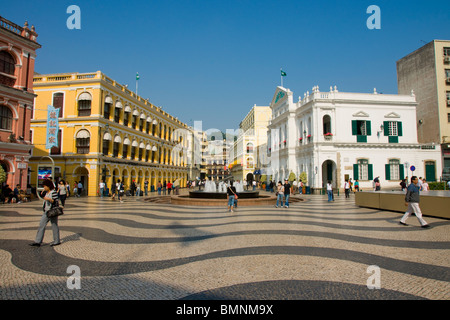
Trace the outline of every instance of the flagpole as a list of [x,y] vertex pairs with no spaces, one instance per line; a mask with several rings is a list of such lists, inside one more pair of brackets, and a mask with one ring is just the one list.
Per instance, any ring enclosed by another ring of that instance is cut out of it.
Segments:
[[280,68],[280,72],[281,82],[281,87],[283,87],[283,81],[282,68]]
[[[138,77],[136,77],[136,97],[138,94]],[[138,76],[138,73],[137,74]]]

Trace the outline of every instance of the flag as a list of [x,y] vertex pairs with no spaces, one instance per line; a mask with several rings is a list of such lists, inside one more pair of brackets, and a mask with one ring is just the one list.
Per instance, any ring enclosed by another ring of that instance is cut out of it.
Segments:
[[140,78],[138,73],[136,73],[136,80],[140,80],[138,79]]
[[282,77],[287,76],[286,71],[285,73],[282,69],[281,72],[281,76],[284,76]]

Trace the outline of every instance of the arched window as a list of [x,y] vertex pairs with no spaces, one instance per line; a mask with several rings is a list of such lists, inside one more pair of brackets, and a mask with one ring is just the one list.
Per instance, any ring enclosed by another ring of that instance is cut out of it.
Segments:
[[247,143],[246,149],[247,153],[253,153],[253,144],[251,143]]
[[111,97],[110,96],[106,96],[105,98],[104,105],[104,118],[109,120],[110,119],[110,115],[112,110],[113,101]]
[[14,75],[15,71],[15,61],[13,57],[9,52],[5,51],[0,51],[0,72],[5,73],[10,75]]
[[90,116],[91,114],[91,103],[92,97],[88,92],[84,92],[79,96],[78,101],[78,116]]
[[12,130],[12,123],[13,117],[12,112],[9,107],[8,107],[4,105],[0,105],[0,129],[7,130]]
[[79,131],[78,132],[76,136],[76,143],[77,153],[80,154],[88,154],[90,150],[90,133],[86,130],[83,129]]
[[62,118],[63,116],[64,96],[64,93],[58,92],[53,94],[53,107],[58,108],[59,108],[59,116],[57,117]]

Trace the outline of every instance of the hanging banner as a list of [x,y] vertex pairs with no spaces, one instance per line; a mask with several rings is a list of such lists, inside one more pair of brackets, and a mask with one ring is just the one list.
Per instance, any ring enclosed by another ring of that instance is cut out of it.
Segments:
[[46,143],[46,149],[50,149],[55,146],[58,147],[58,141],[59,121],[58,117],[59,115],[59,108],[54,108],[53,106],[49,105],[48,106],[47,128]]

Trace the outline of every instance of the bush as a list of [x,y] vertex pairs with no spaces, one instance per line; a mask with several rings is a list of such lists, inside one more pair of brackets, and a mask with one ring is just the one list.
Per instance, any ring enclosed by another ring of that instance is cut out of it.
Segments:
[[446,182],[430,182],[429,184],[428,182],[429,188],[429,190],[444,190],[444,189]]

